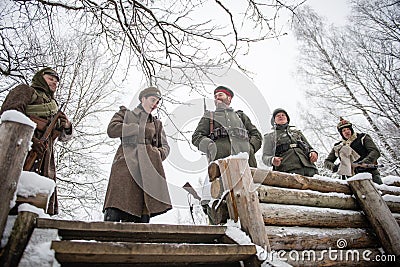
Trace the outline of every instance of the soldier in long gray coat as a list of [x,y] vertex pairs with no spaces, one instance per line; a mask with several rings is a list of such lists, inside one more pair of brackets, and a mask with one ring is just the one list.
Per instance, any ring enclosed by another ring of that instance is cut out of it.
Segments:
[[[47,67],[40,70],[33,76],[31,85],[21,84],[10,91],[3,103],[0,112],[0,116],[4,111],[11,110],[16,110],[24,114],[34,121],[37,125],[32,138],[32,148],[29,153],[37,153],[37,160],[32,169],[26,169],[26,163],[23,170],[35,172],[56,182],[56,168],[53,147],[56,139],[62,142],[70,140],[72,136],[72,125],[65,114],[60,111],[54,96],[57,89],[60,78],[56,71],[51,68]],[[58,208],[57,189],[55,189],[49,200],[46,212],[51,215],[58,214]],[[50,137],[47,142],[43,142],[41,138],[46,130],[50,122],[58,112],[61,113],[54,129]]]
[[273,170],[290,173],[294,173],[306,176],[312,177],[313,175],[319,173],[314,163],[318,158],[317,152],[313,149],[304,136],[302,132],[289,125],[290,117],[284,109],[278,108],[273,113],[270,124],[274,126],[273,131],[264,136],[264,143],[262,161],[268,166],[273,166]]
[[139,222],[148,223],[151,217],[164,213],[172,208],[165,175],[162,163],[168,155],[170,150],[161,121],[150,113],[157,108],[161,95],[160,90],[154,87],[149,87],[140,92],[139,99],[141,102],[135,109],[129,110],[122,106],[118,112],[112,118],[108,126],[107,132],[110,138],[120,138],[121,142],[113,161],[112,167],[103,210],[105,212],[104,221]]

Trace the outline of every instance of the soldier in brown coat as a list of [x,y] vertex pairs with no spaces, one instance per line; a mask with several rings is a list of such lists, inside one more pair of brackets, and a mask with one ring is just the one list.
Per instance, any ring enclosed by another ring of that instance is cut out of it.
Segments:
[[[72,136],[72,126],[66,115],[60,111],[61,115],[51,136],[46,143],[40,140],[46,130],[48,125],[55,115],[59,110],[58,105],[54,98],[54,94],[57,89],[59,78],[58,74],[52,69],[47,67],[37,72],[33,77],[31,86],[24,84],[19,85],[10,91],[3,103],[0,112],[0,116],[4,111],[11,110],[16,110],[30,117],[37,125],[32,140],[32,150],[28,153],[36,152],[41,160],[41,164],[30,170],[56,181],[56,169],[54,157],[53,147],[56,137],[60,141],[68,141]],[[50,198],[46,213],[52,215],[58,214],[58,209],[57,192],[56,189]]]
[[141,222],[148,223],[151,217],[164,213],[172,208],[166,180],[162,162],[168,155],[170,150],[161,121],[150,113],[156,108],[161,98],[161,92],[156,87],[149,87],[140,92],[139,99],[141,102],[135,109],[129,110],[122,106],[118,112],[112,118],[108,126],[107,132],[110,138],[120,138],[121,142],[113,161],[112,167],[103,210],[105,212],[104,219],[106,221]]

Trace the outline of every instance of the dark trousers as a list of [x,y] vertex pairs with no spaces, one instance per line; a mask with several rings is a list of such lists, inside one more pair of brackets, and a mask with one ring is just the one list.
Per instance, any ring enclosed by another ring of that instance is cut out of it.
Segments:
[[104,221],[121,222],[125,222],[144,223],[149,223],[150,217],[149,215],[143,215],[140,217],[133,215],[116,208],[110,207],[112,208],[106,208],[105,210],[104,217]]

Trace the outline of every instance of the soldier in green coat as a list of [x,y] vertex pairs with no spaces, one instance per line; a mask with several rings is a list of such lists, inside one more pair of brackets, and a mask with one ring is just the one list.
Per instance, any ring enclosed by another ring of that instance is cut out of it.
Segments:
[[273,127],[273,131],[264,136],[264,143],[262,161],[268,166],[273,166],[273,170],[290,173],[294,173],[311,177],[318,173],[318,171],[314,163],[318,158],[317,152],[313,149],[304,136],[301,131],[297,130],[294,126],[289,126],[290,118],[288,114],[284,109],[279,108],[274,111],[271,119],[271,123]]
[[[253,124],[247,115],[241,110],[236,111],[230,107],[231,101],[234,94],[232,90],[224,86],[218,86],[214,91],[214,100],[216,108],[215,111],[207,111],[201,119],[192,137],[192,142],[198,149],[206,154],[209,162],[243,152],[247,152],[249,156],[248,162],[251,167],[257,167],[257,163],[255,157],[255,153],[260,149],[262,141],[261,134]],[[211,208],[208,204],[212,198],[203,192],[202,203],[204,211],[209,215],[209,219],[211,224],[225,223],[226,217],[217,222],[213,217]],[[225,201],[221,203],[225,206],[222,208],[224,216],[227,214]],[[203,188],[208,188],[206,184]]]
[[192,137],[192,142],[198,149],[206,154],[209,161],[223,158],[231,155],[235,155],[241,152],[246,152],[250,155],[248,162],[251,167],[257,167],[257,163],[254,154],[260,149],[262,141],[261,134],[253,124],[247,115],[241,110],[236,111],[229,106],[234,95],[233,91],[226,87],[222,86],[218,86],[214,91],[214,95],[216,111],[207,111],[201,119]]

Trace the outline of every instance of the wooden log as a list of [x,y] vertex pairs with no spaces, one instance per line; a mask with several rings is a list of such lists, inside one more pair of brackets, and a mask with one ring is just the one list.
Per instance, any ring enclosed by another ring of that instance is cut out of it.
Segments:
[[[265,229],[261,211],[259,205],[259,201],[255,186],[253,182],[247,159],[237,158],[233,158],[229,159],[222,159],[218,161],[224,185],[224,190],[231,190],[232,194],[230,195],[237,204],[237,210],[240,220],[242,229],[247,233],[248,233],[253,242],[268,251],[270,251],[270,246]],[[226,187],[227,184],[230,187]]]
[[308,190],[288,189],[262,185],[258,187],[259,197],[260,201],[267,203],[283,204],[296,205],[309,206],[330,208],[341,209],[346,209],[355,210],[359,209],[358,204],[352,196],[341,193],[323,193],[316,191]]
[[265,225],[286,226],[322,227],[335,228],[344,228],[348,227],[353,228],[369,228],[370,226],[367,219],[365,217],[360,211],[344,210],[326,208],[310,207],[294,205],[288,205],[272,204],[260,203]]
[[10,209],[10,202],[13,198],[23,166],[26,155],[27,155],[34,129],[32,126],[12,121],[3,121],[0,125],[0,193],[0,237],[1,239]]
[[63,265],[66,263],[85,263],[90,264],[97,263],[110,264],[108,266],[114,266],[113,264],[119,263],[128,265],[136,263],[161,263],[165,266],[173,266],[178,263],[211,263],[215,264],[229,262],[236,262],[249,259],[257,253],[255,245],[221,244],[179,244],[163,243],[159,244],[149,243],[106,242],[66,241],[53,241],[51,248],[54,249],[57,261]]
[[363,174],[359,174],[347,180],[356,198],[369,221],[378,237],[385,251],[389,254],[395,255],[400,261],[400,228],[390,211],[387,205],[374,186],[370,177],[364,178]]
[[16,201],[17,205],[24,203],[27,203],[44,210],[47,210],[48,194],[40,193],[39,193],[34,196],[25,197],[17,195],[17,199]]
[[211,187],[210,192],[211,190],[211,196],[215,199],[219,199],[223,194],[224,190],[222,180],[221,178],[217,178],[211,183]]
[[265,185],[287,188],[298,189],[308,189],[323,192],[334,192],[348,194],[352,194],[350,189],[346,182],[341,180],[333,179],[327,179],[311,177],[307,177],[296,174],[292,174],[274,171],[265,170],[261,169],[251,168],[252,173],[253,177],[255,183],[261,183]]
[[220,169],[218,163],[214,162],[211,162],[208,166],[208,171],[209,181],[212,182],[217,178],[221,177],[221,174]]
[[387,266],[384,264],[390,264],[390,261],[386,262],[379,261],[380,258],[381,260],[382,254],[379,249],[375,248],[351,249],[352,250],[341,249],[337,249],[333,248],[330,250],[299,250],[283,251],[279,251],[279,255],[281,259],[292,266],[300,266],[298,267],[308,266],[312,267],[317,266],[366,266]]
[[392,182],[385,184],[389,186],[400,187],[400,181],[394,181]]
[[15,222],[10,236],[8,242],[2,252],[2,255],[0,259],[0,266],[9,267],[19,266],[18,265],[22,257],[24,251],[29,241],[34,229],[35,225],[35,220],[38,216],[38,214],[31,212],[23,211],[19,212],[17,218]]
[[337,248],[337,242],[345,242],[347,249],[371,247],[379,247],[380,245],[372,229],[362,228],[324,228],[302,227],[298,227],[266,226],[266,229],[271,246],[272,251],[285,250],[306,250],[310,249],[319,250],[331,248]]

